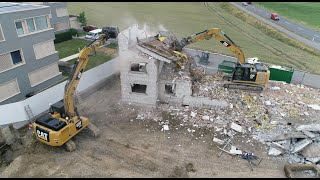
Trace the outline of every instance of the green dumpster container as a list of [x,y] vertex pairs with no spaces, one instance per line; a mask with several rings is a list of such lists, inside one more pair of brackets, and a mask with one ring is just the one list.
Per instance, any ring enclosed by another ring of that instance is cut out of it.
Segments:
[[223,60],[225,61],[221,62],[218,66],[218,71],[221,72],[228,73],[228,74],[232,73],[235,67],[236,63],[232,61]]
[[290,83],[293,75],[294,70],[291,66],[291,68],[287,67],[272,65],[269,66],[270,74],[270,78],[268,79],[278,81],[283,81],[287,83]]

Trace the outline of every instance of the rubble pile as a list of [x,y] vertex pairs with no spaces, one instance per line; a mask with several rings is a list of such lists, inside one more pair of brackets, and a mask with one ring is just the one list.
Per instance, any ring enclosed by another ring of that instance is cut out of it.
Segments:
[[[184,126],[189,126],[197,128],[205,127],[206,128],[214,128],[216,132],[232,137],[239,132],[248,134],[254,139],[269,146],[266,153],[271,156],[277,156],[282,155],[289,158],[289,161],[303,163],[320,163],[320,126],[320,121],[319,117],[320,113],[320,90],[298,85],[289,84],[282,82],[270,81],[264,91],[260,93],[237,90],[226,89],[222,87],[223,74],[217,74],[214,76],[205,76],[198,82],[193,82],[193,96],[198,96],[209,97],[212,99],[222,99],[227,101],[230,105],[226,109],[204,108],[198,108],[186,106],[180,107],[171,106],[167,104],[160,104],[154,112],[142,113],[147,117],[163,123],[162,125],[166,125],[163,130],[169,129],[170,125],[166,120],[161,118],[160,114],[155,114],[155,112],[163,111],[167,111]],[[218,144],[227,139],[220,140],[215,136]],[[191,128],[188,131],[192,133],[196,130]]]

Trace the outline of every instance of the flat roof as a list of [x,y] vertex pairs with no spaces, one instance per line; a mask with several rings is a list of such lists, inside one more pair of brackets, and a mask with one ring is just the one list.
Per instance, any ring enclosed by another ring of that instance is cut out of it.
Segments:
[[27,4],[18,3],[6,2],[0,2],[0,14],[10,13],[14,12],[25,11],[29,10],[40,9],[50,7],[48,6],[39,5]]

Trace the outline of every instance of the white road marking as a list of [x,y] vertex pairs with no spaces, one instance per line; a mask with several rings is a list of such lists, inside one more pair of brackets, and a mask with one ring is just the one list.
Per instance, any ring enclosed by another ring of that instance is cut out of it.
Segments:
[[298,27],[299,30],[304,30],[302,28]]
[[316,37],[320,38],[318,35],[313,35]]
[[290,24],[291,23],[285,22],[286,24]]

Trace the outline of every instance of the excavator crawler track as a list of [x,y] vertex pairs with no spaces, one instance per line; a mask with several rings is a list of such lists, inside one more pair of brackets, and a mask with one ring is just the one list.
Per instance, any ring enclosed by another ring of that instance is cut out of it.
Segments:
[[236,83],[226,83],[222,86],[225,88],[232,89],[237,89],[249,91],[258,92],[262,92],[264,87],[263,86],[255,85],[248,84]]
[[70,152],[77,150],[76,149],[76,143],[75,145],[74,141],[72,141],[71,139],[67,141],[64,145],[67,151]]
[[87,127],[90,132],[93,136],[94,137],[96,138],[99,137],[100,133],[100,131],[96,126],[91,123],[87,126]]

